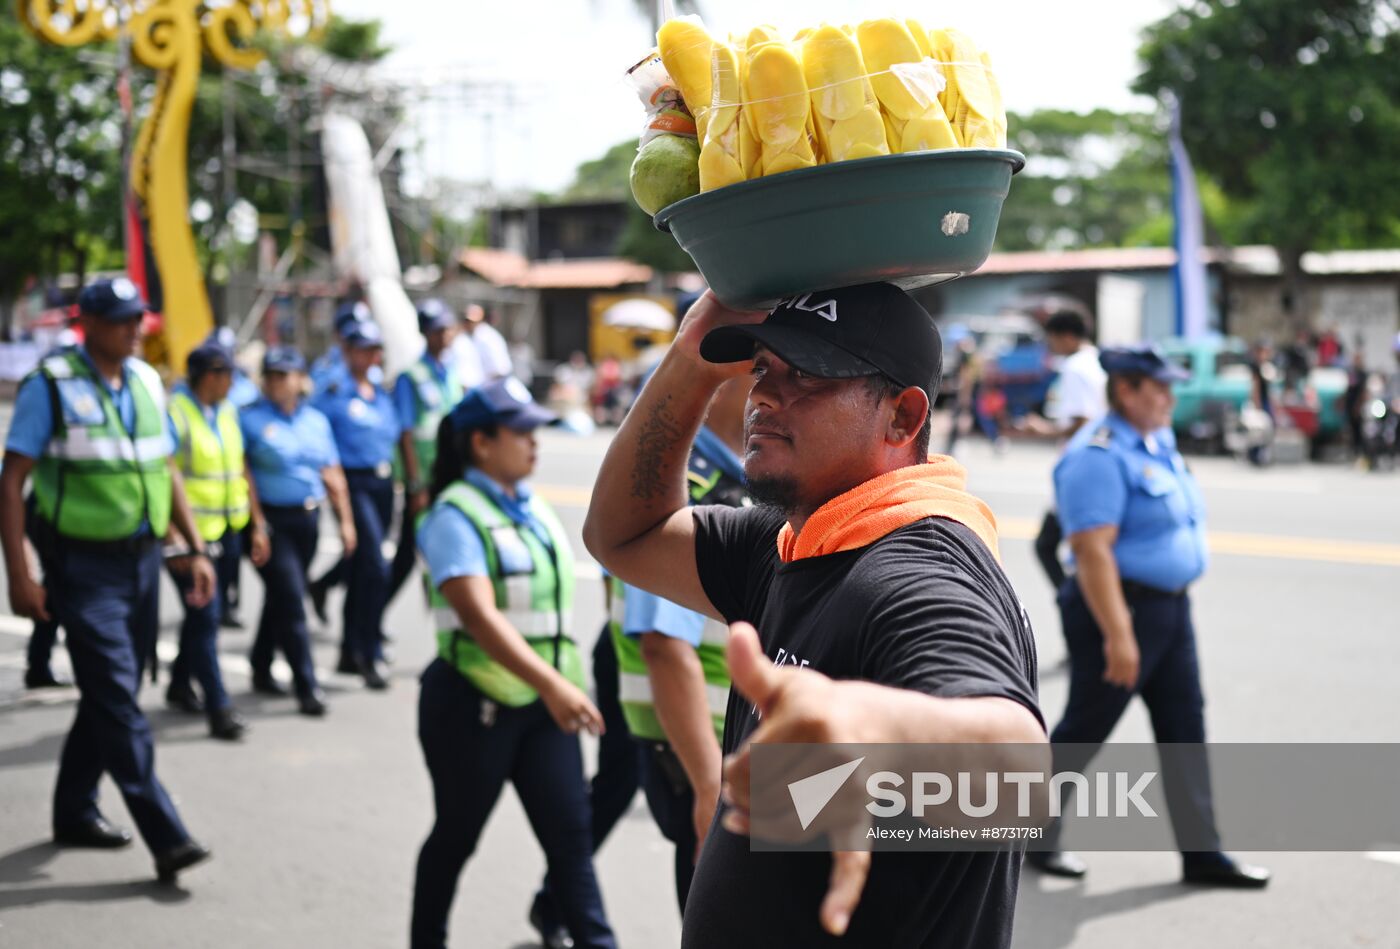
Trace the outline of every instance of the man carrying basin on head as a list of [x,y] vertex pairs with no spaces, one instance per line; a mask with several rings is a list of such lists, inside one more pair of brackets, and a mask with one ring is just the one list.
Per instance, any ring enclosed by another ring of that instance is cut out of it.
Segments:
[[[749,742],[1045,742],[1044,726],[1037,707],[1035,653],[1028,621],[998,562],[995,522],[985,504],[964,491],[965,471],[948,457],[928,457],[929,409],[940,376],[941,344],[931,317],[906,293],[888,284],[870,284],[786,299],[768,315],[732,312],[708,294],[688,312],[674,344],[620,429],[600,470],[584,532],[590,551],[621,580],[733,624],[728,657],[733,683],[725,722],[723,801],[703,848],[687,903],[682,946],[926,946],[1006,946],[1010,941],[1020,859],[1017,853],[754,853],[747,842]],[[714,393],[725,380],[750,373],[753,381],[746,408],[743,464],[749,492],[761,507],[687,506],[686,474],[688,449]]]

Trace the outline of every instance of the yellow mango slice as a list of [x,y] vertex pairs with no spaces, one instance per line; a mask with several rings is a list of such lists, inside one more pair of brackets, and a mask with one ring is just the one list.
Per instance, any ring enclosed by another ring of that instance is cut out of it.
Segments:
[[722,44],[715,44],[712,51],[712,88],[711,111],[706,138],[718,138],[725,134],[738,116],[742,93],[737,55],[732,47]]
[[802,66],[807,85],[811,92],[812,107],[817,114],[833,120],[851,119],[863,110],[866,104],[866,89],[865,68],[859,46],[848,36],[835,27],[823,26],[812,34],[802,46]]
[[660,27],[657,35],[658,47],[662,62],[693,114],[709,108],[711,104],[712,78],[712,54],[713,40],[697,18],[670,19]]
[[903,23],[892,19],[865,20],[857,28],[856,34],[863,60],[870,75],[870,82],[883,110],[895,118],[905,120],[918,117],[926,110],[927,104],[907,88],[901,79],[889,70],[897,63],[918,63],[922,58],[918,46]]
[[905,24],[923,57],[931,57],[932,53],[926,29],[917,21],[911,18],[906,20]]
[[903,136],[904,121],[894,119],[882,111],[881,116],[886,133],[887,147],[891,154],[899,154]]
[[771,42],[781,42],[781,36],[773,25],[760,25],[751,29],[747,35],[745,42],[745,49],[747,54],[754,52],[758,47]]
[[873,149],[875,154],[888,154],[886,131],[877,109],[862,111],[852,118],[831,123],[827,131],[829,161],[847,160],[858,147],[863,146]]
[[746,109],[751,110],[755,130],[767,153],[769,149],[784,150],[805,132],[810,105],[807,88],[798,59],[784,43],[768,43],[755,52],[749,64],[746,103]]
[[903,129],[900,152],[905,153],[957,147],[960,144],[947,117],[942,111],[941,107],[936,104],[922,116],[908,121]]
[[986,147],[1005,148],[1007,141],[1007,118],[999,84],[989,54],[984,51],[981,55],[981,59],[986,69],[986,81],[996,103],[994,115],[989,116],[993,126],[993,144]]
[[700,187],[702,192],[713,190],[746,180],[743,169],[737,161],[725,151],[718,141],[712,141],[702,148],[699,160]]
[[743,171],[746,179],[760,176],[761,144],[754,133],[748,121],[738,122],[739,163]]
[[813,167],[815,163],[814,159],[796,154],[792,152],[783,152],[774,157],[771,161],[766,161],[763,171],[765,176],[806,168]]
[[847,153],[844,160],[851,160],[888,155],[889,153],[888,147],[882,142],[880,146],[876,147],[863,142],[854,144]]

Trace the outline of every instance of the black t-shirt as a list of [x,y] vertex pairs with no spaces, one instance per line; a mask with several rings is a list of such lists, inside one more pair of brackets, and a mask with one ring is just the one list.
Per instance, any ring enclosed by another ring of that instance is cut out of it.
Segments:
[[[694,508],[698,573],[709,599],[726,619],[753,622],[767,656],[777,664],[804,665],[835,679],[860,679],[943,697],[1002,696],[1024,704],[1044,724],[1036,700],[1036,658],[1029,620],[995,558],[970,529],[947,519],[927,518],[900,529],[864,548],[782,564],[775,539],[785,519],[773,509]],[[1020,852],[945,853],[875,853],[865,891],[843,940],[828,936],[820,927],[819,908],[829,882],[830,858],[826,853],[750,852],[749,840],[720,828],[716,815],[687,900],[682,949],[812,947],[980,949],[1009,946],[1019,873]],[[724,752],[733,752],[758,725],[751,705],[731,689],[724,736]]]

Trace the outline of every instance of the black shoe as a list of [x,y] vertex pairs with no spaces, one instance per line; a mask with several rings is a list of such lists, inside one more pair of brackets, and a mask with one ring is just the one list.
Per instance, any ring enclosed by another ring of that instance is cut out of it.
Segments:
[[231,707],[220,708],[210,712],[210,733],[213,738],[228,741],[237,741],[248,731],[248,723]]
[[60,678],[53,673],[50,668],[32,668],[26,671],[24,679],[25,687],[31,689],[53,688],[70,686],[72,683],[68,680]]
[[573,949],[574,942],[565,926],[560,923],[547,921],[544,906],[545,897],[542,891],[536,895],[530,910],[528,918],[530,924],[539,935],[542,946],[546,949]]
[[1087,865],[1073,852],[1061,851],[1028,851],[1025,856],[1025,862],[1045,875],[1077,879],[1084,877],[1088,869]]
[[308,594],[313,610],[318,620],[323,626],[328,624],[328,618],[326,610],[326,602],[328,591],[327,587],[322,583],[313,581],[308,586]]
[[1183,882],[1189,884],[1231,888],[1254,889],[1266,887],[1271,879],[1270,871],[1261,867],[1240,863],[1224,854],[1218,854],[1207,860],[1185,862],[1183,866]]
[[339,658],[336,669],[336,673],[351,675],[357,675],[361,674],[361,668],[359,662],[348,653],[342,653]]
[[318,688],[298,696],[298,709],[300,714],[311,717],[322,717],[327,713],[328,707],[325,701],[324,693]]
[[389,688],[390,683],[387,677],[387,671],[382,662],[374,660],[360,662],[359,671],[367,688],[377,691],[385,690]]
[[244,625],[238,615],[234,613],[229,613],[220,617],[219,624],[221,628],[240,630],[245,629]]
[[166,690],[165,700],[168,707],[174,710],[190,714],[202,714],[205,710],[204,703],[196,693],[188,685],[181,687],[173,685]]
[[258,694],[276,697],[284,697],[289,694],[286,688],[279,683],[270,673],[254,673],[252,680],[252,691]]
[[111,824],[104,818],[98,817],[88,822],[59,830],[55,830],[53,839],[56,846],[70,848],[99,849],[116,849],[128,846],[132,840],[131,834],[124,829]]
[[161,883],[174,884],[178,873],[210,858],[212,854],[210,850],[194,840],[189,840],[184,843],[157,854],[155,860],[157,876]]

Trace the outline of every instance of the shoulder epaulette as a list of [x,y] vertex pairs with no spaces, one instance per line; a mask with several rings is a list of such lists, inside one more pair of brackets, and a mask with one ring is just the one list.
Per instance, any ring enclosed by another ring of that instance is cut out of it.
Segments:
[[1105,425],[1098,428],[1088,442],[1089,446],[1105,449],[1109,448],[1112,442],[1112,430],[1109,426]]

